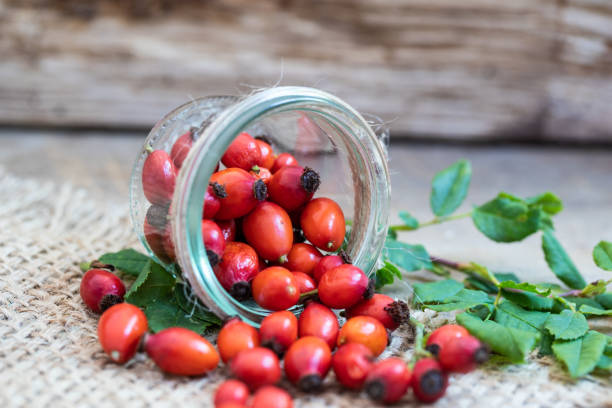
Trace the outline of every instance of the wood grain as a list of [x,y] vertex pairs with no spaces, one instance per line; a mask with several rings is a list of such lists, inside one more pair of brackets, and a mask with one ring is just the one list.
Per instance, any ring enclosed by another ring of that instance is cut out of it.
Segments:
[[26,1],[0,0],[0,125],[43,125],[132,128],[148,128],[168,111],[192,97],[208,94],[247,93],[254,87],[291,84],[315,86],[337,94],[361,110],[391,120],[394,134],[462,139],[503,138],[532,138],[612,141],[612,3],[606,0],[514,0],[508,3],[495,0],[270,0],[195,1],[173,2],[168,0]]

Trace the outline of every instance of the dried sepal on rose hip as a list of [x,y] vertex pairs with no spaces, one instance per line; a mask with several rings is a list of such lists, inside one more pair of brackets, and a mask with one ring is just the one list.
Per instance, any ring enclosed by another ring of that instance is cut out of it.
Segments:
[[219,332],[217,339],[217,347],[223,362],[227,363],[233,359],[238,353],[244,350],[257,347],[259,346],[259,335],[257,330],[237,317],[234,317],[227,320]]
[[142,171],[142,185],[145,196],[150,203],[168,207],[172,199],[176,182],[177,170],[173,162],[168,153],[163,150],[153,150],[149,148],[149,153],[144,163]]
[[156,334],[148,335],[145,342],[145,350],[149,356],[159,368],[166,372],[177,375],[194,376],[204,374],[216,368],[219,362],[219,354],[212,344],[207,340],[194,331],[180,327],[171,327],[160,331]]
[[269,349],[261,347],[256,347],[243,350],[236,355],[230,362],[230,370],[234,376],[247,384],[254,389],[267,385],[272,385],[278,382],[281,376],[281,371],[279,359],[274,352]]
[[290,381],[298,386],[302,391],[309,392],[315,392],[321,390],[323,381],[327,374],[331,366],[331,352],[329,347],[326,342],[318,337],[308,336],[299,339],[291,345],[285,356],[284,363],[286,376]]
[[440,349],[438,355],[438,360],[445,371],[452,372],[467,373],[474,370],[478,365],[483,363],[489,359],[489,351],[487,346],[482,344],[478,339],[470,335],[466,335],[447,342]]
[[368,347],[358,343],[350,343],[339,347],[332,357],[332,367],[338,381],[344,386],[351,389],[361,389],[374,363],[375,357]]
[[230,145],[222,157],[221,162],[228,168],[239,168],[243,170],[248,171],[254,166],[259,164],[261,161],[261,150],[255,139],[249,134],[245,132],[241,132]]
[[125,286],[121,280],[115,274],[103,269],[90,269],[84,275],[81,281],[80,288],[80,294],[85,304],[93,311],[97,313],[102,313],[112,306],[122,302],[126,291]]
[[227,194],[224,187],[218,183],[214,182],[209,184],[205,193],[204,205],[203,209],[203,213],[202,217],[205,219],[214,219],[221,206],[221,199],[226,198]]
[[311,301],[307,305],[299,317],[298,322],[298,331],[299,337],[314,336],[320,338],[326,342],[332,351],[335,348],[339,331],[339,325],[337,316],[327,307],[317,302]]
[[252,287],[253,298],[258,305],[266,309],[277,311],[287,309],[297,304],[300,296],[300,291],[298,287],[297,282],[290,271],[283,267],[273,266],[265,269],[258,273],[253,280]]
[[344,264],[326,272],[322,277],[318,284],[318,295],[322,303],[333,309],[342,309],[349,308],[364,299],[368,299],[372,297],[374,293],[374,282],[369,280],[363,271],[354,265]]
[[270,314],[262,320],[259,330],[259,337],[261,346],[269,348],[273,351],[280,357],[282,356],[292,343],[296,341],[298,336],[298,320],[294,314],[288,311],[279,311]]
[[417,399],[423,402],[430,403],[436,401],[444,395],[448,382],[448,377],[436,359],[429,358],[425,358],[418,361],[414,366],[412,372],[411,384],[413,389],[413,392]]
[[300,217],[300,224],[305,236],[313,245],[322,250],[331,252],[339,249],[345,239],[346,225],[344,215],[339,205],[334,201],[328,198],[316,198],[305,205]]
[[259,259],[257,254],[253,248],[246,244],[238,242],[227,242],[221,261],[214,267],[214,273],[221,284],[232,296],[238,300],[246,300],[251,294],[251,288],[250,283],[259,272]]
[[381,294],[374,294],[372,298],[367,300],[362,301],[350,308],[346,310],[346,316],[349,318],[356,316],[368,316],[378,319],[388,330],[394,330],[402,324],[405,324],[409,321],[410,313],[408,305],[402,301],[397,301],[387,295]]
[[388,338],[386,329],[377,319],[367,316],[358,316],[348,319],[340,330],[338,337],[337,343],[339,347],[345,344],[352,343],[359,343],[369,348],[372,353],[376,356],[380,355],[385,349],[388,343]]
[[264,182],[250,174],[246,171],[239,168],[228,168],[215,173],[211,177],[210,182],[219,184],[225,189],[226,196],[220,199],[220,207],[215,216],[216,220],[227,220],[241,217],[252,211],[258,203],[265,200],[267,196],[267,188]]
[[292,247],[293,243],[293,229],[291,221],[286,211],[281,207],[271,202],[262,202],[257,205],[248,215],[244,217],[242,224],[242,230],[247,241],[257,252],[263,259],[276,262],[283,262],[286,258]]
[[233,403],[245,405],[250,395],[250,392],[246,384],[238,380],[230,379],[223,382],[216,390],[214,396],[214,405],[217,407],[225,403]]
[[106,310],[102,315],[98,323],[98,337],[101,345],[106,354],[116,363],[122,364],[130,360],[136,353],[141,340],[147,330],[148,324],[147,319],[143,311],[139,308],[133,305],[126,303],[121,303],[113,306]]
[[285,166],[276,171],[269,181],[268,186],[269,198],[289,212],[297,210],[310,201],[320,185],[321,180],[319,174],[314,170],[308,167],[294,166]]
[[403,360],[395,357],[392,357],[376,362],[372,367],[365,381],[365,389],[370,398],[376,401],[387,403],[393,403],[399,401],[407,391],[411,383],[411,371]]

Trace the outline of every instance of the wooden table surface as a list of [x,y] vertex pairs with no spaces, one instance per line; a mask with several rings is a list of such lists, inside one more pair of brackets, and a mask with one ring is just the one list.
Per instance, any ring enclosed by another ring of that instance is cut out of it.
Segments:
[[[459,211],[468,210],[472,205],[484,203],[502,190],[524,197],[549,190],[559,195],[564,200],[565,210],[556,217],[557,235],[587,280],[591,281],[608,274],[597,269],[591,260],[591,251],[600,239],[612,240],[612,149],[505,145],[499,146],[392,143],[390,151],[393,195],[392,208],[393,220],[397,222],[397,211],[407,210],[423,221],[433,218],[429,209],[430,180],[436,172],[460,158],[471,159],[473,166],[473,180],[467,200]],[[74,131],[27,131],[6,129],[0,131],[0,166],[18,176],[67,182],[86,188],[94,199],[112,200],[128,205],[128,183],[132,165],[146,133],[110,133]],[[554,277],[545,264],[541,249],[539,236],[533,236],[520,243],[508,244],[493,243],[480,234],[469,220],[461,220],[402,234],[401,238],[407,242],[425,244],[431,254],[459,261],[475,261],[486,265],[497,271],[512,271],[536,281],[554,281]]]

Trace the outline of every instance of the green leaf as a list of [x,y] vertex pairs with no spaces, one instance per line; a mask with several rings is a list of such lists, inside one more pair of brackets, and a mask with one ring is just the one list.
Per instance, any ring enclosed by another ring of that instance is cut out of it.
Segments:
[[512,242],[519,241],[532,234],[538,230],[541,210],[537,209],[530,209],[526,202],[518,198],[506,193],[500,193],[497,197],[481,206],[475,208],[472,213],[472,218],[475,225],[485,236],[497,242]]
[[115,253],[106,253],[99,258],[99,261],[103,263],[112,265],[117,269],[134,276],[138,276],[140,273],[146,266],[150,259],[149,257],[132,249],[125,249]]
[[590,297],[597,296],[595,295],[600,295],[606,292],[607,286],[609,284],[612,282],[612,280],[601,280],[601,279],[594,282],[588,284],[581,292],[581,296]]
[[495,321],[507,327],[512,327],[525,330],[529,330],[530,329],[540,331],[544,330],[544,325],[551,313],[547,312],[533,311],[526,310],[511,302],[507,301],[504,301],[498,305],[495,315]]
[[491,347],[493,351],[506,357],[511,361],[517,363],[524,362],[526,356],[536,345],[540,337],[539,333],[503,326],[491,320],[483,321],[467,313],[457,314],[457,322],[463,326],[473,335]]
[[192,294],[188,299],[188,294],[191,293],[189,287],[183,283],[179,283],[175,286],[174,293],[174,297],[178,306],[186,312],[187,316],[194,319],[204,321],[216,325],[221,325],[221,320],[209,310]]
[[612,309],[612,292],[606,292],[606,293],[599,295],[595,296],[595,301],[596,301],[604,308],[608,310]]
[[505,281],[499,283],[499,288],[520,290],[528,292],[537,294],[543,296],[548,296],[551,291],[549,288],[545,289],[533,284],[527,283],[517,283],[513,281],[509,280]]
[[156,333],[170,327],[182,327],[196,332],[202,334],[209,327],[215,323],[213,323],[191,318],[179,306],[174,298],[168,298],[164,299],[158,299],[150,303],[145,310],[145,314],[147,317],[149,329]]
[[585,317],[582,313],[572,311],[567,309],[558,314],[553,314],[549,316],[545,324],[545,328],[557,339],[564,340],[572,340],[582,336],[588,331],[589,327]]
[[596,365],[596,368],[602,370],[608,371],[612,371],[612,358],[609,357],[605,355],[602,355]]
[[582,313],[590,315],[601,316],[612,316],[612,310],[605,310],[597,308],[587,305],[582,305],[579,310]]
[[557,359],[563,362],[571,376],[575,378],[585,375],[592,371],[600,360],[607,341],[605,336],[595,331],[590,331],[582,337],[572,340],[555,340],[552,346],[553,352]]
[[395,278],[402,279],[401,271],[393,264],[385,260],[383,267],[377,270],[376,275],[376,288],[380,288],[386,285],[393,283]]
[[[481,290],[487,293],[496,294],[498,290],[497,286],[489,281],[475,274],[465,279],[465,282],[470,285],[473,289]],[[519,278],[513,273],[494,273],[495,278],[499,281],[507,281],[509,280],[518,283],[520,282]]]
[[383,251],[383,257],[397,266],[407,271],[416,271],[425,269],[430,270],[434,267],[429,255],[422,245],[411,245],[387,237]]
[[600,268],[608,271],[612,271],[612,243],[607,241],[600,241],[593,251],[593,258],[596,265]]
[[423,306],[430,309],[441,312],[443,311],[460,310],[466,310],[479,305],[493,304],[493,300],[484,292],[466,289],[463,289],[455,294],[445,299],[442,303],[436,304],[424,304]]
[[541,338],[538,352],[538,356],[543,356],[552,355],[553,353],[552,349],[552,345],[554,341],[554,336],[550,335],[548,332],[544,331],[540,333],[542,334]]
[[461,205],[467,194],[471,178],[472,171],[470,162],[466,160],[460,160],[449,167],[436,174],[432,182],[432,189],[430,198],[430,202],[433,213],[439,217],[450,215]]
[[538,208],[542,210],[546,213],[550,215],[554,215],[558,213],[563,209],[563,205],[561,199],[553,193],[549,192],[544,193],[533,197],[529,197],[525,199],[526,203],[532,208]]
[[502,289],[502,293],[503,297],[525,308],[530,310],[547,311],[551,310],[555,304],[555,302],[552,298],[542,297],[538,295],[532,293],[526,292],[514,292]]
[[551,269],[559,279],[571,288],[576,289],[581,289],[586,286],[586,282],[570,258],[552,232],[547,230],[542,233],[542,246],[545,256],[546,261]]
[[133,284],[125,296],[125,301],[138,306],[144,307],[156,300],[163,299],[172,291],[175,282],[175,278],[170,275],[162,266],[150,260]]
[[457,281],[452,279],[448,279],[427,283],[417,283],[413,284],[414,293],[414,297],[417,302],[421,303],[438,302],[442,302],[464,289],[463,285]]
[[404,223],[404,225],[414,230],[418,228],[419,226],[419,221],[414,217],[412,215],[405,211],[400,211],[399,216]]

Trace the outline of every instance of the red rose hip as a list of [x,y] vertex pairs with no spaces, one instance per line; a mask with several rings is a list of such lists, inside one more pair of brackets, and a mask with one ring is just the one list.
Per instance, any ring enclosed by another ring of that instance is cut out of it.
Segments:
[[444,346],[440,348],[438,355],[438,360],[443,369],[448,372],[454,372],[467,373],[474,370],[478,365],[483,363],[488,359],[489,355],[488,348],[481,343],[478,339],[470,335],[456,338],[452,341],[447,342]]
[[267,169],[271,169],[274,164],[276,158],[274,154],[273,150],[269,143],[265,140],[256,137],[255,140],[256,144],[259,146],[261,158],[258,165]]
[[241,381],[230,379],[222,383],[217,389],[214,396],[215,408],[224,403],[235,403],[245,405],[250,394],[248,387]]
[[212,344],[207,340],[194,331],[179,327],[171,327],[161,331],[156,334],[148,336],[145,344],[145,348],[147,353],[160,369],[171,374],[189,376],[202,375],[216,368],[219,362],[219,354]]
[[230,145],[222,157],[221,162],[228,168],[234,167],[249,171],[254,166],[261,162],[261,151],[259,146],[254,138],[246,132],[241,132]]
[[223,287],[234,297],[239,300],[243,300],[249,297],[250,293],[250,283],[259,271],[259,262],[257,254],[249,245],[238,242],[228,242],[220,262],[214,269],[215,274]]
[[273,174],[283,167],[287,166],[298,165],[298,161],[295,157],[288,153],[282,153],[277,156],[271,169],[269,170],[271,170]]
[[301,227],[306,238],[314,245],[318,248],[330,252],[338,250],[342,244],[345,237],[346,227],[344,215],[339,205],[334,201],[328,198],[318,198],[309,202],[304,208],[301,214]]
[[298,324],[299,337],[313,336],[318,337],[324,340],[332,350],[335,348],[339,331],[339,326],[337,316],[327,307],[315,302],[309,302],[299,317]]
[[401,324],[408,322],[409,318],[409,309],[407,303],[400,301],[394,301],[391,297],[381,294],[374,294],[372,299],[364,300],[346,310],[346,316],[349,318],[356,316],[368,316],[378,319],[388,330],[395,330]]
[[293,408],[293,401],[290,395],[284,390],[274,386],[263,386],[254,395],[249,408]]
[[373,400],[388,403],[393,403],[399,401],[409,388],[411,381],[411,373],[405,362],[399,358],[390,358],[380,361],[374,364],[366,379],[365,388],[367,393]]
[[229,220],[217,220],[216,223],[221,229],[223,233],[226,243],[231,242],[236,240],[237,230],[237,225],[235,219]]
[[262,180],[267,186],[272,176],[272,174],[268,168],[258,166],[254,166],[249,172],[249,173],[257,178]]
[[259,330],[259,337],[261,346],[269,348],[281,357],[292,343],[296,341],[298,334],[298,321],[295,315],[288,311],[278,311],[266,316],[262,321]]
[[447,375],[437,361],[431,358],[426,358],[418,361],[413,368],[411,382],[414,393],[418,400],[428,403],[434,402],[444,395],[448,382]]
[[221,199],[227,197],[227,194],[223,186],[217,183],[211,183],[207,188],[205,195],[203,211],[203,219],[213,219],[216,215],[220,208],[221,204]]
[[265,200],[267,193],[267,189],[265,184],[262,180],[258,179],[246,171],[239,168],[229,168],[215,173],[211,177],[211,183],[217,183],[223,187],[226,193],[226,197],[220,199],[221,204],[219,209],[214,218],[220,220],[225,220],[242,217],[250,212],[261,201]]
[[319,263],[323,257],[321,253],[312,245],[303,243],[295,243],[292,247],[287,256],[287,262],[283,264],[283,266],[293,271],[299,271],[312,276],[315,268]]
[[320,178],[319,174],[309,167],[304,168],[299,166],[285,166],[276,171],[268,183],[268,189],[270,200],[276,203],[289,212],[294,211],[303,206],[306,202],[310,201],[320,184]]
[[356,266],[348,264],[344,264],[325,273],[318,284],[318,294],[322,303],[331,308],[336,309],[341,309],[348,308],[356,304],[362,299],[371,297],[373,293],[373,288],[364,272]]
[[257,274],[253,280],[252,285],[252,291],[254,300],[262,307],[271,310],[283,310],[295,305],[299,299],[300,293],[297,283],[291,272],[285,268],[275,266],[266,268]]
[[244,219],[242,225],[242,230],[247,241],[257,252],[264,259],[272,261],[278,261],[287,255],[291,249],[293,242],[293,230],[291,221],[286,211],[276,204],[269,202],[262,202],[255,207]]
[[204,219],[202,222],[202,235],[208,258],[210,263],[213,267],[219,263],[223,255],[226,244],[221,228],[213,221]]
[[315,290],[317,287],[315,281],[308,275],[302,272],[294,271],[292,273],[295,279],[299,289],[300,293],[301,294]]
[[177,170],[168,153],[162,150],[155,150],[150,153],[145,160],[142,171],[142,185],[145,196],[150,203],[164,206],[168,206],[171,202],[176,182]]
[[229,320],[224,324],[219,333],[217,339],[217,346],[222,359],[224,363],[228,362],[240,352],[247,349],[254,348],[259,346],[259,335],[256,329],[236,317]]
[[288,379],[299,387],[302,391],[309,392],[318,391],[322,387],[322,383],[330,368],[331,364],[331,352],[329,347],[326,342],[317,337],[312,336],[308,336],[299,339],[291,345],[285,356],[284,362],[286,375]]
[[101,317],[98,324],[98,337],[103,349],[115,363],[123,364],[132,358],[135,354],[141,339],[147,330],[147,319],[142,310],[135,306],[127,303],[121,303],[111,307],[104,312]]
[[426,344],[426,349],[434,355],[438,355],[440,349],[450,342],[453,342],[462,337],[469,336],[469,332],[462,326],[455,324],[449,324],[442,326],[432,332],[428,338]]
[[80,294],[85,304],[93,311],[97,313],[101,313],[115,304],[123,302],[123,298],[126,291],[124,284],[117,276],[107,270],[99,269],[90,269],[84,275],[81,281],[80,288]]
[[344,386],[351,389],[361,389],[372,366],[375,358],[370,349],[363,345],[358,343],[349,343],[340,347],[332,357],[332,367],[338,381]]
[[382,324],[377,319],[367,316],[357,316],[350,319],[344,324],[339,333],[337,342],[338,346],[349,343],[359,343],[364,345],[369,348],[372,353],[376,356],[380,355],[384,350],[388,343],[388,338],[386,330]]
[[230,369],[233,375],[250,386],[251,388],[256,389],[262,386],[275,384],[280,379],[281,373],[280,363],[275,353],[266,348],[259,347],[247,349],[240,352],[231,360]]
[[190,150],[192,146],[195,139],[195,135],[198,129],[193,126],[189,131],[180,136],[175,142],[171,150],[170,156],[171,156],[173,162],[177,169],[180,169]]
[[322,257],[319,262],[313,269],[313,276],[316,282],[319,282],[324,274],[328,271],[338,266],[345,264],[344,259],[339,255],[330,255]]

